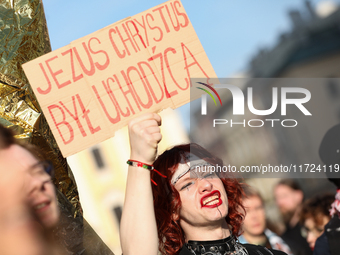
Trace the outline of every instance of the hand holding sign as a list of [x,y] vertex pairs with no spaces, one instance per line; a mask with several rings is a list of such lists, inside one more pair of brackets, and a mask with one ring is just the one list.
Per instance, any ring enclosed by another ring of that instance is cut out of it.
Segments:
[[47,54],[23,65],[26,74],[60,148],[65,157],[112,137],[116,131],[124,126],[132,119],[145,112],[158,112],[163,109],[170,107],[174,109],[190,101],[190,78],[206,78],[209,84],[209,78],[217,77],[200,43],[180,0],[171,0],[132,17],[127,18],[73,42],[69,45]]

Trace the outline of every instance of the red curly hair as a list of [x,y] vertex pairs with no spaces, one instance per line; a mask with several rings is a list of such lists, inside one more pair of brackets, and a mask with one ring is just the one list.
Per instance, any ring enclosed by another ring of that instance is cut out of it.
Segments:
[[[155,169],[168,177],[164,179],[152,171],[152,178],[158,185],[152,185],[153,196],[154,200],[154,206],[158,232],[159,244],[159,249],[162,254],[171,255],[177,255],[185,242],[185,238],[184,233],[180,225],[179,217],[176,217],[179,213],[181,206],[180,194],[171,183],[171,179],[177,168],[177,167],[185,153],[191,153],[213,165],[218,165],[223,166],[223,161],[210,153],[202,147],[195,143],[178,145],[160,155],[154,163]],[[227,223],[231,226],[233,236],[239,236],[242,222],[244,218],[244,209],[241,200],[244,195],[243,188],[243,184],[239,182],[236,178],[232,178],[220,175],[222,181],[228,197],[228,214],[225,219]]]

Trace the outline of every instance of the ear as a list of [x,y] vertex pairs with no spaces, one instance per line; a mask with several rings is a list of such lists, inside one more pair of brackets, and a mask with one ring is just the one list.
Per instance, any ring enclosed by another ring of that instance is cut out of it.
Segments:
[[296,200],[300,202],[300,204],[303,200],[304,195],[302,191],[300,190],[296,190],[295,192],[296,196]]
[[175,211],[173,211],[171,215],[171,220],[176,221],[180,220],[179,219],[179,213],[178,213]]

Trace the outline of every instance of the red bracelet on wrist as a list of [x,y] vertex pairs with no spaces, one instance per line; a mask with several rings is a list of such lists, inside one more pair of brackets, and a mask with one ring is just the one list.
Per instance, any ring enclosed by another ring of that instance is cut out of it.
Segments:
[[[142,162],[135,160],[129,159],[127,162],[128,165],[132,166],[139,167],[152,171],[154,171],[159,175],[164,178],[168,178],[166,176],[162,174],[153,167],[153,165],[146,164]],[[157,183],[153,180],[151,178],[152,183],[157,186]]]

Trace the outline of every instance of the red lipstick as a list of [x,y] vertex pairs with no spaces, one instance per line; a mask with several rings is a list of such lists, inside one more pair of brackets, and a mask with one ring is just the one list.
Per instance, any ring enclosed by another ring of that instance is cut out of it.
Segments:
[[220,192],[217,190],[215,190],[207,194],[201,198],[201,207],[214,208],[222,204],[222,201],[220,197]]

